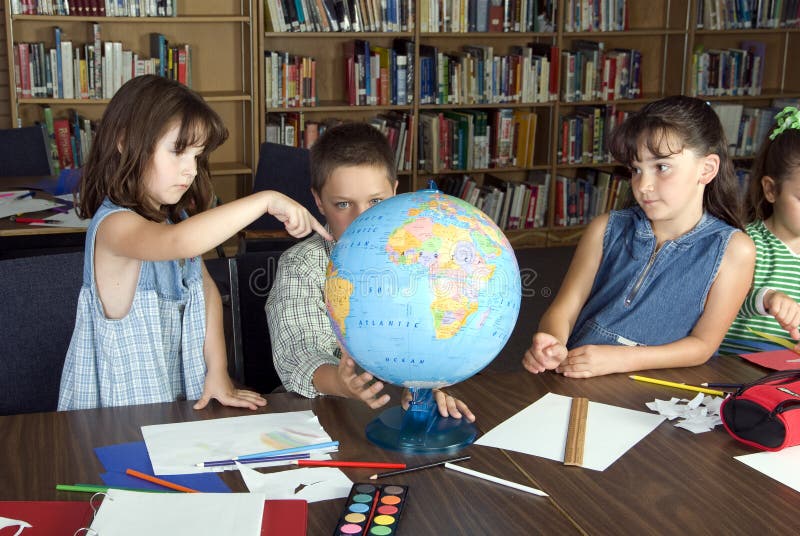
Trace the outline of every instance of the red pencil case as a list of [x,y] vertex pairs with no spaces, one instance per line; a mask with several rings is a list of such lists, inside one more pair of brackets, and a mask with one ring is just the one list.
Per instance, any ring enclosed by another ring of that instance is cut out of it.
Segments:
[[773,451],[800,444],[800,370],[787,370],[769,374],[764,377],[749,384],[744,385],[723,401],[720,412],[724,427],[734,438],[744,443],[762,450]]

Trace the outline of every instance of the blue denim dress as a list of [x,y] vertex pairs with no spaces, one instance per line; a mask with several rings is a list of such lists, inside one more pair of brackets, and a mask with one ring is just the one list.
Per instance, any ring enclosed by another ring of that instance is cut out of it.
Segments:
[[656,240],[650,222],[639,206],[628,209],[611,212],[604,235],[603,256],[588,299],[579,315],[567,345],[569,349],[589,344],[612,345],[662,345],[679,340],[688,336],[703,313],[708,293],[715,278],[729,241],[736,229],[706,212],[692,230],[674,240],[666,241],[656,252]]
[[105,216],[126,209],[115,205],[106,199],[93,218],[87,231],[84,261],[83,283],[79,296],[76,322],[61,379],[58,410],[66,410],[175,401],[180,398],[198,399],[202,394],[206,370],[203,351],[206,321],[201,262],[200,257],[171,261],[142,261],[135,294],[128,315],[118,319],[107,318],[97,292],[94,269],[95,233]]

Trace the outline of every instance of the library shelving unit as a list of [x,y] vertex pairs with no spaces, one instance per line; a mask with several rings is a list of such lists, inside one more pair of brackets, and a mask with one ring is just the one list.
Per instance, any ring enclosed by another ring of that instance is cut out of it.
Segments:
[[[431,176],[441,177],[456,174],[470,174],[480,184],[487,174],[512,182],[526,181],[531,171],[547,172],[551,177],[545,222],[541,227],[506,231],[510,241],[517,247],[549,246],[575,244],[584,226],[557,226],[553,208],[556,198],[552,179],[559,175],[573,177],[583,167],[614,169],[611,163],[562,164],[558,154],[561,118],[582,107],[612,105],[621,110],[634,110],[654,99],[684,91],[692,30],[689,26],[690,0],[654,0],[647,2],[627,1],[627,28],[623,31],[573,31],[567,28],[567,7],[582,7],[580,0],[558,0],[552,27],[540,32],[449,32],[420,23],[427,12],[418,0],[416,22],[412,31],[398,33],[392,32],[363,33],[347,32],[264,32],[260,50],[278,50],[315,58],[317,62],[317,81],[318,105],[295,108],[275,108],[264,102],[262,119],[278,113],[302,112],[307,119],[320,120],[331,117],[359,120],[371,117],[389,108],[410,113],[418,126],[421,115],[429,111],[456,110],[494,110],[502,108],[521,109],[536,112],[537,118],[532,164],[525,167],[504,167],[458,170],[430,173],[420,167],[418,161],[420,150],[417,136],[413,136],[413,168],[401,177],[400,189],[406,191],[424,187]],[[413,104],[401,106],[348,106],[344,73],[344,43],[356,39],[365,39],[379,46],[390,46],[393,39],[399,37],[414,40],[414,73],[420,73],[420,47],[431,46],[442,52],[456,54],[464,45],[492,46],[495,55],[508,55],[512,48],[534,42],[557,47],[559,53],[571,49],[577,40],[602,41],[606,50],[620,48],[640,50],[642,56],[640,94],[635,98],[610,101],[594,100],[567,102],[563,95],[561,73],[557,82],[558,96],[545,102],[476,104],[420,104],[421,81],[417,75],[414,80],[415,96]],[[260,134],[264,140],[264,123]],[[538,2],[543,9],[547,2]],[[262,68],[262,96],[264,79]]]
[[[203,96],[221,116],[229,131],[229,139],[211,155],[211,167],[217,194],[223,201],[238,198],[249,191],[257,153],[259,134],[255,113],[262,107],[255,94],[257,86],[254,52],[258,42],[256,18],[261,12],[254,1],[226,0],[195,0],[178,2],[175,17],[56,16],[12,14],[10,0],[5,0],[6,45],[8,53],[9,72],[14,76],[14,43],[44,42],[44,48],[54,48],[54,27],[61,28],[62,40],[69,40],[79,47],[94,40],[93,24],[99,24],[101,40],[121,42],[123,48],[147,58],[151,57],[150,33],[162,33],[170,43],[190,44],[191,50],[191,87]],[[12,124],[26,126],[43,120],[43,106],[49,106],[55,118],[64,117],[72,110],[91,120],[99,120],[110,99],[105,98],[89,99],[33,98],[17,95],[12,84],[10,94]]]

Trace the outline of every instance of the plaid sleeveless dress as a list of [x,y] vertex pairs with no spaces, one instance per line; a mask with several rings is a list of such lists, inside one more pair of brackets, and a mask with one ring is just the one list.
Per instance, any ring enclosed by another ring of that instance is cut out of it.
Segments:
[[203,352],[206,318],[200,257],[171,261],[142,261],[135,294],[128,314],[124,318],[112,319],[106,318],[96,287],[94,269],[94,252],[96,231],[105,217],[115,212],[127,209],[115,205],[106,199],[94,217],[87,231],[84,261],[83,283],[79,296],[76,320],[61,379],[58,410],[66,410],[164,402],[185,398],[193,400],[201,397],[206,370]]

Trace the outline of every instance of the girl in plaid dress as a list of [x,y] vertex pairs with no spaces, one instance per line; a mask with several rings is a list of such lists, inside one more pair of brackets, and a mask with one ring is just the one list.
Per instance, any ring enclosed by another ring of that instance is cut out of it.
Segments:
[[255,409],[267,402],[255,392],[235,388],[228,375],[220,296],[199,255],[217,246],[266,212],[283,221],[289,233],[299,238],[314,230],[329,237],[324,228],[299,204],[277,192],[263,191],[210,210],[212,195],[208,155],[228,137],[220,117],[197,94],[177,82],[149,74],[132,79],[114,95],[103,116],[81,179],[78,209],[82,218],[92,218],[86,237],[83,283],[79,298],[75,327],[63,370],[58,407],[62,410],[174,401],[183,398],[199,401],[193,407],[202,410],[213,397],[225,405]]

